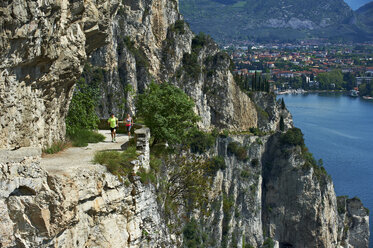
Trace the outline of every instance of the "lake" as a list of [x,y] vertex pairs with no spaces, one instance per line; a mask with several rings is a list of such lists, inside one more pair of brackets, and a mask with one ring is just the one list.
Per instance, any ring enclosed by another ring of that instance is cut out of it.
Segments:
[[[373,211],[373,101],[369,101],[358,98],[353,98],[340,93],[314,93],[316,94],[293,95],[279,95],[278,98],[283,97],[287,107],[293,115],[294,125],[303,131],[305,139],[305,143],[316,159],[322,158],[327,171],[332,177],[337,195],[347,195],[351,197],[357,196],[370,211],[370,232],[373,233],[373,219],[372,215]],[[370,242],[370,247],[373,248],[373,235],[371,235]]]

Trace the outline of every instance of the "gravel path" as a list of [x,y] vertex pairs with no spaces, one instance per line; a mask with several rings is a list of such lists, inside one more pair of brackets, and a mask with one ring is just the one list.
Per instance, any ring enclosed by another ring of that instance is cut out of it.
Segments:
[[41,167],[53,174],[70,174],[70,172],[73,172],[82,167],[86,168],[90,166],[94,167],[99,166],[92,163],[93,158],[96,151],[108,150],[115,151],[121,151],[121,145],[127,141],[128,141],[128,136],[124,134],[117,134],[116,143],[111,142],[111,136],[109,130],[99,130],[99,133],[103,134],[107,138],[102,142],[93,144],[89,144],[88,147],[72,147],[65,150],[57,154],[47,155],[41,159]]

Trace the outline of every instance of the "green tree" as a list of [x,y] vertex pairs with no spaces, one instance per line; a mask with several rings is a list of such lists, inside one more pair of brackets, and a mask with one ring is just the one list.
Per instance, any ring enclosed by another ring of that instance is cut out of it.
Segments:
[[97,87],[92,87],[87,84],[84,78],[80,78],[75,87],[75,89],[70,105],[68,114],[66,118],[66,130],[68,135],[73,135],[77,130],[84,129],[88,129],[90,130],[97,129],[98,125],[99,119],[96,113],[95,108],[99,95],[99,91]]
[[281,115],[279,125],[280,131],[284,131],[285,127],[284,120],[282,116]]
[[188,129],[195,126],[199,118],[193,111],[194,103],[182,90],[167,83],[159,84],[151,83],[144,93],[138,96],[136,103],[137,111],[138,115],[144,118],[144,123],[149,127],[154,138],[153,145],[160,142],[165,141],[171,144],[180,143],[186,136]]
[[354,75],[350,72],[343,74],[343,79],[346,83],[346,89],[348,90],[352,90],[356,85],[356,79]]
[[317,81],[319,81],[320,85],[320,89],[326,89],[324,90],[333,89],[332,84],[335,84],[335,89],[341,89],[341,88],[343,81],[343,75],[341,71],[339,70],[332,70],[334,71],[324,73],[320,73],[317,77]]

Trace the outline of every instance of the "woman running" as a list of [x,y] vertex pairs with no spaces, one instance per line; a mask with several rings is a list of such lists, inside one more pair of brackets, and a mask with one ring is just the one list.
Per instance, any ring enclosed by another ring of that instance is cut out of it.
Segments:
[[132,133],[130,133],[132,125],[133,125],[133,121],[130,115],[131,114],[127,114],[127,119],[125,121],[127,129],[128,135],[130,138],[131,134]]

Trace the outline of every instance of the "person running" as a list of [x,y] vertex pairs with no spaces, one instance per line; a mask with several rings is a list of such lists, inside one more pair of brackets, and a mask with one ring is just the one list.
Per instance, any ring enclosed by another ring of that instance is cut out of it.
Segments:
[[116,129],[118,126],[118,120],[112,112],[110,119],[109,117],[108,122],[108,123],[110,126],[111,132],[112,142],[115,142],[116,140]]
[[131,135],[130,130],[131,132],[131,128],[133,124],[133,120],[130,115],[131,114],[127,114],[127,117],[125,121],[127,129],[128,134],[129,138]]

